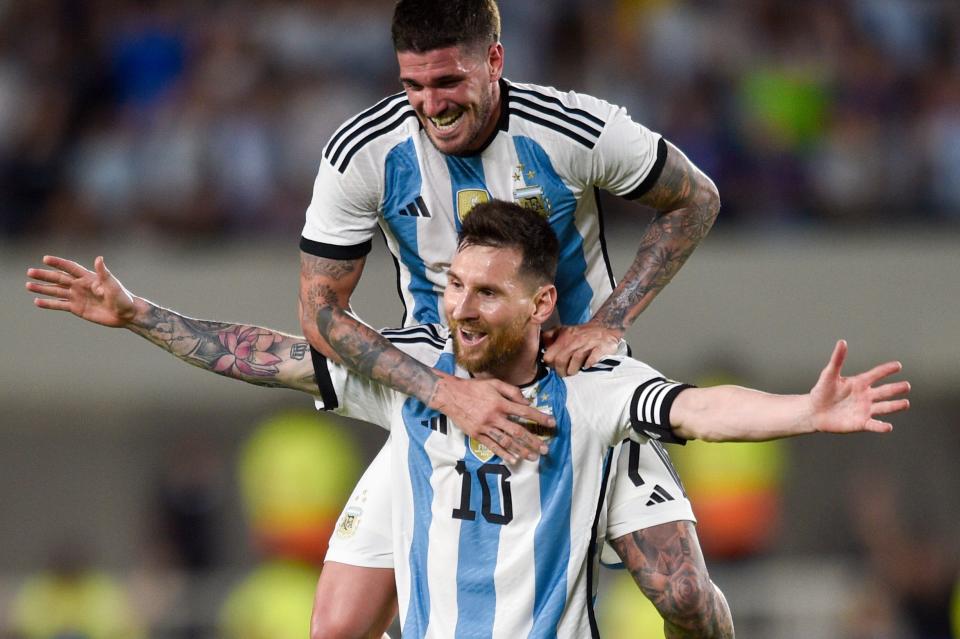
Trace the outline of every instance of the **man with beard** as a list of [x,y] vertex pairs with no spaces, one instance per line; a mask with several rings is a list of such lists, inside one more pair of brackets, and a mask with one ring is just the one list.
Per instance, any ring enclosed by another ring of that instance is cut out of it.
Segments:
[[[606,526],[630,571],[638,571],[645,562],[611,525],[604,505],[614,445],[626,438],[682,443],[695,438],[717,441],[757,441],[815,432],[889,432],[892,426],[876,417],[908,409],[908,382],[878,383],[901,369],[899,362],[888,362],[851,378],[840,375],[847,344],[839,341],[813,389],[805,395],[774,395],[735,386],[696,388],[667,379],[649,366],[625,356],[611,356],[567,378],[542,364],[542,328],[555,310],[558,242],[542,216],[511,203],[495,201],[477,206],[464,221],[442,301],[449,328],[436,323],[383,332],[384,337],[424,363],[460,378],[495,379],[517,386],[537,410],[554,416],[555,429],[526,424],[550,450],[537,460],[506,461],[418,399],[389,389],[319,355],[310,363],[291,354],[302,340],[266,329],[191,321],[129,294],[97,260],[97,274],[55,257],[44,260],[59,270],[30,269],[30,290],[55,299],[37,299],[39,307],[71,311],[86,319],[113,326],[125,326],[174,352],[186,361],[213,370],[210,362],[221,357],[206,346],[228,342],[212,336],[222,332],[255,330],[273,339],[263,340],[276,365],[255,374],[231,366],[220,373],[268,386],[286,386],[318,395],[318,406],[391,429],[393,555],[407,559],[395,565],[403,634],[412,637],[597,637],[593,608],[597,552]],[[209,333],[205,343],[195,332],[203,326]]]
[[[556,283],[559,293],[554,329],[545,334],[545,364],[568,376],[618,351],[625,331],[675,274],[709,230],[720,208],[715,185],[673,145],[630,118],[624,110],[592,96],[504,80],[499,11],[494,0],[399,0],[391,28],[404,92],[388,97],[340,126],[324,149],[301,240],[301,326],[313,349],[356,372],[416,399],[446,415],[456,426],[505,460],[534,459],[548,448],[517,423],[525,419],[549,428],[551,419],[532,409],[518,389],[498,380],[462,379],[415,360],[348,313],[350,297],[359,280],[378,224],[396,261],[406,324],[443,323],[440,300],[462,220],[476,203],[498,198],[538,210],[548,218],[560,241],[561,258]],[[684,548],[698,546],[692,513],[666,452],[656,442],[616,452],[611,499],[631,506],[620,513],[633,521],[631,541],[649,564],[634,576],[665,619],[666,637],[732,638],[730,615],[722,594],[712,583],[698,552],[686,555]],[[348,536],[334,536],[317,595],[314,638],[380,636],[368,621],[390,616],[384,611],[393,597],[388,516],[391,500],[388,462],[385,451],[375,459],[355,489],[365,500]],[[606,257],[599,200],[600,190],[649,206],[657,213],[639,238],[639,251],[618,285]],[[662,486],[675,498],[647,507],[652,486]]]

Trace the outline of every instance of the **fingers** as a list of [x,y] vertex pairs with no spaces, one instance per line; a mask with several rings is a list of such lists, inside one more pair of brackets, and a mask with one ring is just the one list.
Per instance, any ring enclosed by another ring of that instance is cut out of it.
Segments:
[[865,431],[880,433],[887,433],[893,431],[893,426],[888,422],[873,419],[869,419],[864,426]]
[[490,435],[482,435],[475,438],[475,440],[487,447],[496,455],[500,457],[510,464],[516,464],[520,459],[515,455],[507,450],[502,446]]
[[87,269],[74,261],[55,256],[47,255],[42,260],[44,264],[58,269],[66,273],[75,277],[82,277],[91,272]]
[[70,304],[67,300],[44,298],[34,298],[34,305],[40,308],[53,310],[66,311],[70,311]]
[[106,266],[103,256],[98,256],[94,262],[94,267],[97,274],[102,280],[106,280],[112,278],[112,274]]
[[909,393],[911,386],[908,381],[901,381],[887,384],[871,389],[870,396],[871,400],[875,402],[884,400],[888,400],[901,395]]
[[871,416],[892,414],[906,410],[909,408],[909,400],[904,399],[876,402],[871,407]]
[[898,361],[891,361],[879,365],[866,372],[859,375],[868,385],[872,385],[878,381],[902,370],[902,364]]
[[839,376],[848,351],[848,346],[846,341],[841,339],[837,341],[827,366],[822,373],[831,377],[837,377]]
[[68,296],[68,289],[62,286],[54,284],[43,284],[36,282],[27,282],[26,287],[30,292],[48,296],[53,298],[64,299]]
[[65,284],[63,280],[67,278],[67,276],[61,272],[45,269],[29,268],[26,273],[28,277],[39,281],[48,282],[54,284]]

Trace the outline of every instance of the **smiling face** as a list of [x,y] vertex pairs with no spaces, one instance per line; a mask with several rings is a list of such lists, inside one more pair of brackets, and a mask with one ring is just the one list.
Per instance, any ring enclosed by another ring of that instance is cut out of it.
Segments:
[[397,53],[401,80],[409,100],[430,140],[440,152],[451,155],[462,155],[476,151],[495,130],[499,114],[500,100],[499,82],[503,64],[503,48],[497,42],[484,49],[475,50],[465,46],[451,46],[424,52],[402,51]]
[[448,272],[448,282],[444,292],[444,309],[453,339],[454,351],[458,363],[474,375],[492,377],[518,384],[529,382],[536,373],[539,347],[539,327],[550,316],[555,300],[555,288],[551,285],[538,286],[519,273],[521,254],[519,249],[469,245],[460,249],[454,258]]

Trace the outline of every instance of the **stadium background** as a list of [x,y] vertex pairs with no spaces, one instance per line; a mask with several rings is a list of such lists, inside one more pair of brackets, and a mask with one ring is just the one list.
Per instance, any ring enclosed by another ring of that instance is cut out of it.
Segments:
[[[718,447],[705,479],[684,468],[687,481],[749,489],[768,509],[748,510],[757,525],[736,532],[742,547],[715,548],[710,571],[729,597],[741,637],[803,638],[942,637],[960,553],[960,397],[960,283],[960,7],[952,0],[899,0],[698,2],[541,0],[503,3],[507,77],[589,92],[628,107],[634,118],[667,135],[718,182],[723,203],[719,223],[689,263],[628,335],[636,353],[671,376],[691,380],[732,379],[776,391],[806,390],[839,336],[851,341],[850,371],[896,356],[914,383],[913,406],[889,436],[815,437],[788,442],[732,469],[717,462],[740,457]],[[50,252],[88,263],[100,253],[132,291],[193,316],[261,324],[296,332],[297,239],[323,142],[342,120],[398,86],[389,38],[390,0],[237,2],[10,0],[0,3],[0,275],[3,367],[0,371],[0,632],[14,637],[25,584],[48,566],[80,554],[119,583],[123,604],[142,634],[161,637],[257,636],[237,610],[258,612],[256,587],[225,603],[266,556],[255,509],[241,489],[245,455],[264,423],[311,402],[291,392],[246,387],[186,367],[134,336],[33,309],[22,287],[24,271]],[[355,302],[361,316],[382,327],[400,321],[392,263],[378,242]],[[627,268],[646,214],[611,198],[605,218],[615,273]],[[320,476],[347,477],[354,465],[331,453],[351,444],[332,437],[316,444]],[[609,637],[639,621],[607,572]],[[352,423],[347,426],[360,468],[384,439],[376,427]],[[270,579],[310,586],[312,574],[278,569],[267,576],[265,591],[286,593]],[[297,495],[308,520],[336,496]],[[137,635],[112,633],[105,621],[91,637]]]

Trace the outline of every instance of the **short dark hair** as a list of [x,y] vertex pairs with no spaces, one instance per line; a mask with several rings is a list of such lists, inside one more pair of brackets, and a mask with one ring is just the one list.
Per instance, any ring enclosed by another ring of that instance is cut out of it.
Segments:
[[392,24],[392,37],[395,50],[399,52],[408,51],[419,53],[452,46],[486,47],[499,41],[500,29],[500,14],[495,0],[400,0],[396,3]]
[[486,246],[498,248],[516,248],[521,254],[520,274],[530,278],[538,284],[554,283],[559,256],[558,239],[546,218],[535,210],[523,207],[515,203],[499,200],[492,200],[477,205],[465,216],[458,237],[458,250],[468,246]]

